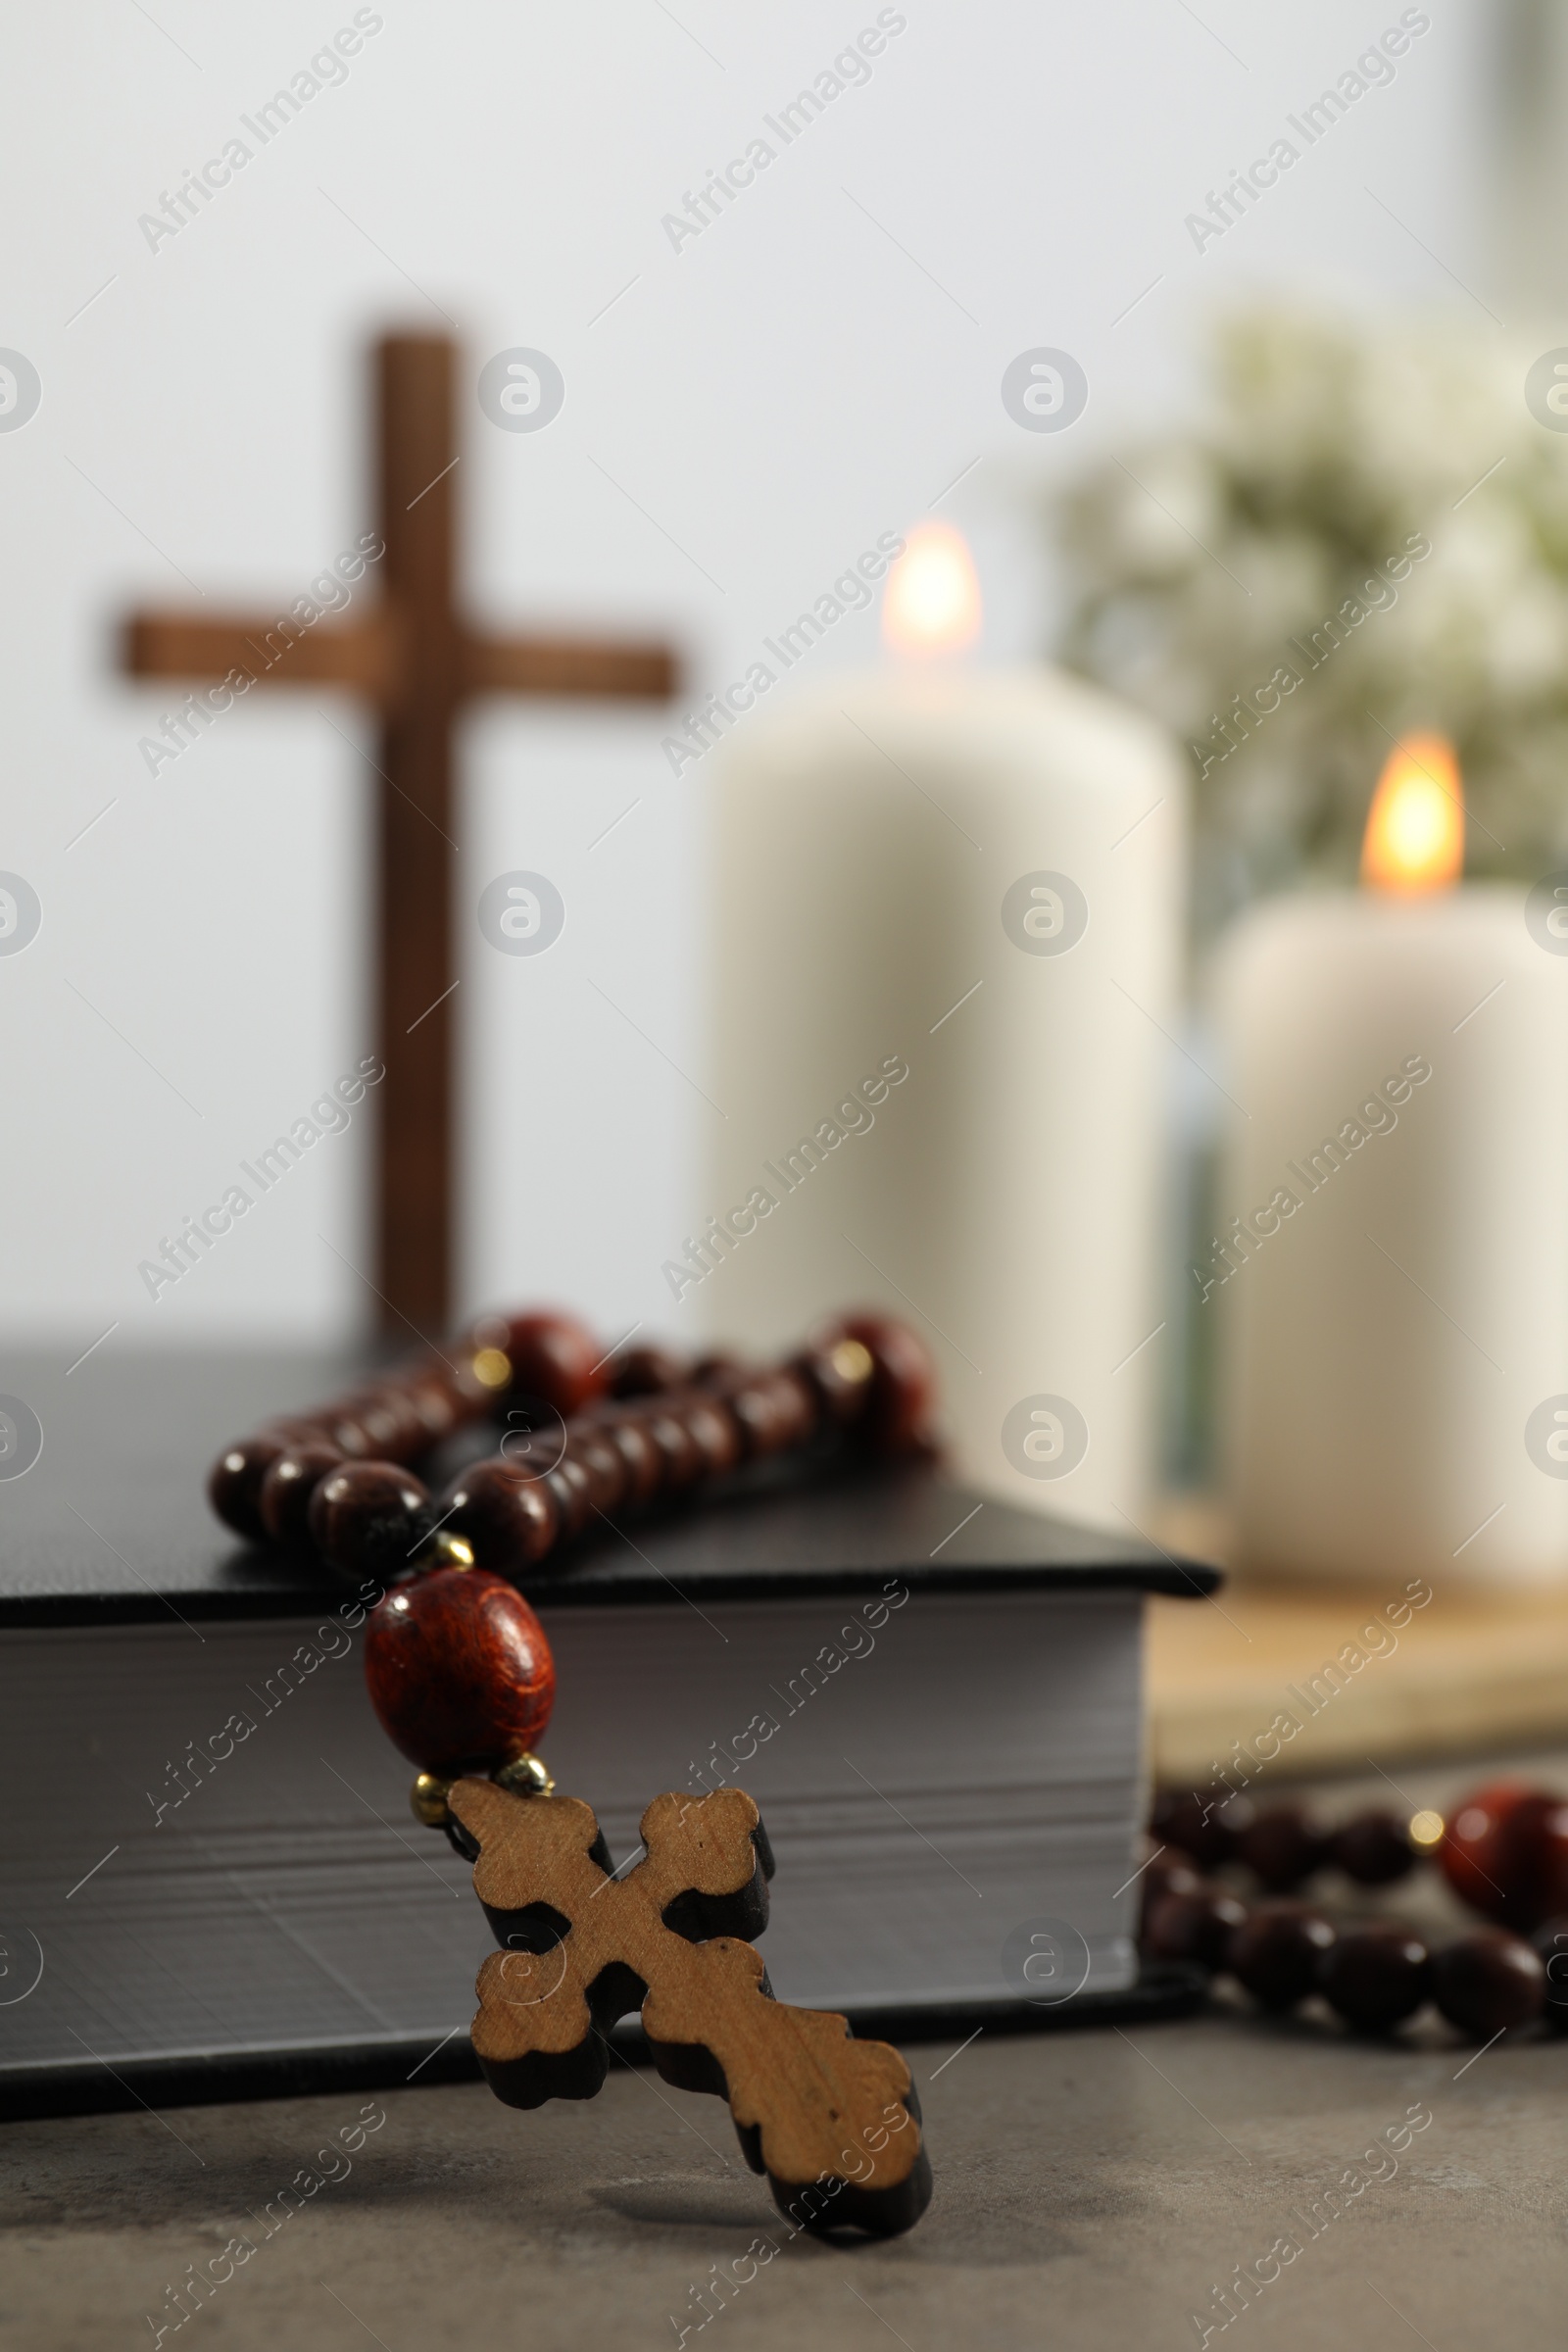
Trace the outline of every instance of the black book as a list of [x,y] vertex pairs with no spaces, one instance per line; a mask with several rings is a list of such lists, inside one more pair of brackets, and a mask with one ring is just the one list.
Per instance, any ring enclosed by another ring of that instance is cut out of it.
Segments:
[[[411,1773],[370,1711],[362,1671],[364,1601],[309,1562],[242,1547],[209,1513],[204,1473],[221,1445],[271,1415],[340,1391],[365,1367],[315,1355],[119,1357],[108,1348],[71,1370],[13,1362],[7,1384],[43,1431],[42,1452],[23,1476],[0,1476],[0,1741],[6,1793],[0,1956],[0,2111],[35,2113],[162,2097],[436,2079],[467,2071],[473,1977],[489,1941],[465,1863],[409,1813]],[[759,1800],[778,1864],[764,1955],[779,1997],[896,2029],[942,2017],[1042,2018],[1138,1998],[1136,1847],[1142,1812],[1141,1625],[1146,1592],[1208,1593],[1212,1570],[975,1495],[922,1467],[739,1479],[688,1509],[608,1523],[526,1587],[555,1649],[561,1685],[544,1751],[559,1787],[593,1803],[617,1863],[633,1856],[641,1811],[659,1791],[741,1784]]]

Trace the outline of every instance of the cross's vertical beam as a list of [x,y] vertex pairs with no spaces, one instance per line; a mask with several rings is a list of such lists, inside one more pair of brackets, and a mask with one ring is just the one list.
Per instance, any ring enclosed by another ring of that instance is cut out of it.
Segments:
[[377,1159],[377,1280],[388,1324],[436,1333],[446,1325],[451,1298],[454,1162],[453,884],[452,729],[462,692],[460,627],[454,605],[455,484],[454,352],[443,339],[398,335],[377,345],[378,495],[388,609],[395,619],[381,735],[377,878],[379,1051],[387,1072],[380,1090],[381,1144]]

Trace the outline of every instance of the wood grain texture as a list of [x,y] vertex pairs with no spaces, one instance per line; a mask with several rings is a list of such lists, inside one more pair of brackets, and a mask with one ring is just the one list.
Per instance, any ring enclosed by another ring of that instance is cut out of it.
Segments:
[[[369,1613],[365,1627],[364,1655],[368,1693],[383,1729],[402,1753],[422,1770],[446,1776],[506,1762],[532,1748],[549,1725],[556,1690],[554,1657],[540,1622],[523,1595],[502,1577],[477,1569],[444,1568],[416,1577],[388,1592]],[[377,1465],[358,1465],[359,1477],[382,1467],[391,1483],[401,1474]],[[346,1483],[357,1474],[353,1465],[342,1476]]]
[[638,2006],[660,2075],[674,2085],[727,2097],[747,2163],[767,2176],[776,2201],[791,2218],[819,2232],[848,2226],[886,2235],[911,2228],[931,2198],[931,2176],[907,2065],[889,2044],[853,2039],[842,2016],[792,2008],[773,1999],[760,1957],[744,1938],[766,1926],[769,1856],[755,1803],[737,1788],[697,1799],[671,1792],[654,1799],[639,1825],[647,1855],[624,1879],[612,1879],[593,1809],[576,1798],[518,1798],[481,1780],[460,1781],[449,1805],[478,1849],[473,1885],[503,1947],[480,1969],[472,2043],[491,2085],[507,2103],[532,2108],[553,2097],[590,2098],[604,2083],[608,2061],[603,2033]]
[[[1267,1763],[1261,1791],[1277,1781],[1415,1758],[1497,1754],[1568,1739],[1568,1592],[1487,1591],[1432,1577],[1433,1599],[1394,1626],[1388,1610],[1402,1598],[1413,1572],[1392,1558],[1386,1577],[1365,1585],[1286,1583],[1235,1574],[1210,1606],[1153,1598],[1149,1609],[1146,1682],[1151,1764],[1156,1779],[1205,1789],[1238,1741],[1252,1752],[1283,1710],[1299,1726]],[[1168,1547],[1224,1563],[1229,1547],[1224,1514],[1206,1498],[1182,1496],[1147,1523]]]
[[675,690],[675,657],[662,645],[485,634],[470,626],[460,605],[457,505],[456,346],[441,336],[391,335],[374,347],[377,520],[383,547],[380,601],[364,586],[354,618],[286,627],[283,619],[152,611],[131,615],[123,631],[122,664],[131,676],[221,680],[238,671],[253,684],[343,687],[361,694],[376,711],[378,945],[371,993],[385,1076],[377,1094],[375,1290],[388,1335],[444,1330],[450,1320],[455,1210],[454,956],[453,915],[456,838],[453,734],[466,700],[485,693],[662,699]]

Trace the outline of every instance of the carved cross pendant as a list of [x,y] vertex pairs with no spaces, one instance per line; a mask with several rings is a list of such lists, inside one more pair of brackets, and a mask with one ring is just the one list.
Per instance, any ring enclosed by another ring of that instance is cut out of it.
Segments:
[[822,2232],[847,2226],[885,2235],[910,2229],[928,2204],[933,2183],[908,2066],[888,2043],[852,2038],[845,2018],[778,2003],[749,1938],[766,1927],[772,1860],[755,1802],[732,1788],[697,1799],[668,1792],[652,1801],[640,1823],[646,1857],[617,1880],[591,1807],[571,1797],[517,1796],[486,1781],[460,1780],[447,1800],[476,1856],[473,1885],[502,1948],[482,1963],[471,2041],[492,2089],[507,2103],[530,2109],[553,2097],[591,2098],[608,2074],[607,2031],[637,2008],[659,2072],[669,2084],[727,2097],[747,2164],[767,2176],[777,2205],[799,2225]]

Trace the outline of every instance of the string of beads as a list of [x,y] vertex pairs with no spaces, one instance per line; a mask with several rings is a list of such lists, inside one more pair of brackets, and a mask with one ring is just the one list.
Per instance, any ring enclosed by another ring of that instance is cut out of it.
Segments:
[[[1190,1793],[1158,1791],[1151,1815],[1152,1853],[1145,1867],[1141,1947],[1150,1959],[1182,1962],[1234,1979],[1264,2010],[1282,2014],[1317,1994],[1354,2031],[1385,2034],[1432,2002],[1448,2022],[1478,2040],[1538,2021],[1568,2032],[1568,1801],[1511,1778],[1490,1783],[1464,1799],[1446,1819],[1432,1810],[1406,1817],[1372,1807],[1330,1829],[1295,1802],[1261,1810],[1243,1797],[1213,1808]],[[1324,1868],[1336,1868],[1365,1887],[1396,1885],[1425,1859],[1434,1861],[1454,1895],[1493,1924],[1436,1944],[1418,1928],[1393,1919],[1336,1921],[1327,1910],[1289,1896]],[[1250,1873],[1271,1899],[1249,1905],[1226,1881],[1202,1874],[1228,1867]]]
[[[581,1324],[561,1314],[536,1312],[474,1324],[450,1356],[433,1350],[376,1384],[304,1414],[281,1419],[224,1449],[208,1480],[214,1510],[240,1537],[311,1552],[332,1573],[383,1587],[366,1621],[366,1673],[371,1702],[389,1738],[418,1769],[410,1799],[416,1817],[467,1849],[445,1800],[456,1777],[483,1773],[516,1793],[547,1794],[555,1786],[534,1748],[552,1713],[557,1676],[549,1642],[535,1613],[512,1581],[557,1555],[598,1516],[680,1503],[733,1471],[813,1447],[828,1458],[847,1449],[881,1458],[929,1451],[935,1375],[923,1342],[897,1320],[865,1312],[837,1318],[776,1368],[714,1353],[692,1364],[657,1348],[605,1351]],[[415,1469],[446,1443],[486,1420],[507,1424],[499,1452],[467,1463],[435,1494]]]
[[[925,1347],[905,1324],[874,1314],[840,1317],[778,1366],[750,1366],[725,1353],[687,1362],[654,1347],[608,1352],[580,1323],[562,1314],[535,1312],[475,1323],[450,1356],[434,1351],[333,1403],[278,1420],[223,1449],[208,1480],[216,1513],[240,1537],[307,1551],[344,1580],[401,1575],[416,1566],[478,1566],[509,1577],[536,1568],[580,1536],[593,1518],[680,1500],[738,1467],[835,1442],[885,1456],[927,1447],[935,1379]],[[458,1433],[487,1420],[506,1426],[498,1452],[465,1466],[434,1494],[416,1468]]]

